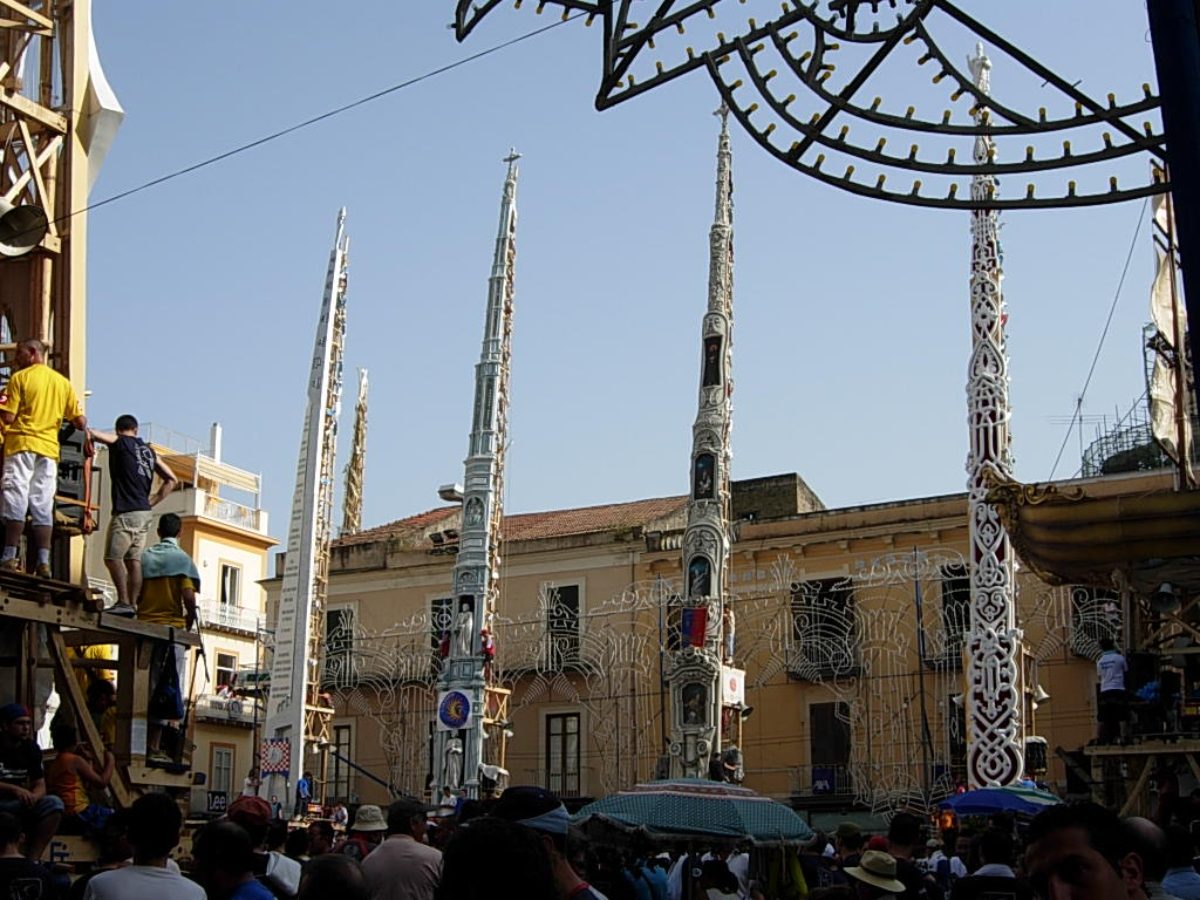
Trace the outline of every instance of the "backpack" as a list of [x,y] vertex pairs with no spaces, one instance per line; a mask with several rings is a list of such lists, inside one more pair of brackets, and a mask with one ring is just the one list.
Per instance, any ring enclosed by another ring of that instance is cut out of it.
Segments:
[[153,693],[149,701],[147,713],[150,719],[163,720],[179,720],[183,718],[184,712],[183,698],[175,662],[175,648],[173,643],[168,643],[167,648]]

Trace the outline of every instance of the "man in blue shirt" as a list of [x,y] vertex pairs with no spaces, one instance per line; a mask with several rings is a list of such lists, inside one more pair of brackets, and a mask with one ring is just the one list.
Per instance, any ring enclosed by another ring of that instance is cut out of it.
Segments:
[[308,805],[312,797],[312,776],[311,772],[306,771],[296,784],[296,805],[292,815],[295,817],[304,817],[307,813]]
[[1200,900],[1200,877],[1193,865],[1195,849],[1191,834],[1184,826],[1172,825],[1166,829],[1166,854],[1168,867],[1161,883],[1163,890],[1168,894],[1186,900]]
[[272,892],[255,878],[253,871],[254,859],[252,838],[243,827],[231,821],[219,820],[204,827],[197,835],[193,851],[195,875],[210,897],[221,897],[227,900],[275,900]]

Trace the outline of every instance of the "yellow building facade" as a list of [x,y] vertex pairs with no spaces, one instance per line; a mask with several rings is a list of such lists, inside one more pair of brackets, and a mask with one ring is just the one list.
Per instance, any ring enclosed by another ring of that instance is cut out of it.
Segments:
[[[827,510],[797,475],[733,482],[735,533],[727,607],[733,610],[732,666],[745,672],[745,699],[726,713],[723,731],[743,750],[746,786],[809,809],[885,811],[950,792],[966,778],[962,653],[968,613],[966,496],[962,494]],[[663,684],[664,650],[680,640],[671,600],[679,594],[685,497],[669,497],[602,506],[507,516],[496,621],[485,761],[508,770],[510,783],[538,783],[567,796],[599,796],[660,774],[666,749],[669,695]],[[389,789],[421,795],[434,768],[431,733],[442,637],[452,626],[451,576],[461,509],[449,505],[333,542],[323,681],[336,706],[323,793],[329,799],[385,803]],[[1017,603],[1025,640],[1026,723],[1031,774],[1066,791],[1066,768],[1056,749],[1075,751],[1093,737],[1095,668],[1099,636],[1119,633],[1120,613],[1110,596],[1092,589],[1050,585],[1020,570]],[[1119,494],[1161,485],[1162,476],[1141,474],[1090,480],[1088,491]],[[272,601],[278,598],[279,578],[263,582]]]

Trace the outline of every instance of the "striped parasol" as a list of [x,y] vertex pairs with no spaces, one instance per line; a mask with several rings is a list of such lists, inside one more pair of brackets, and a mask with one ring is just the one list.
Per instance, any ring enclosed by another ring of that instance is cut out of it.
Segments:
[[952,810],[959,816],[988,815],[998,812],[1009,812],[1031,817],[1036,815],[1047,807],[1059,804],[1061,800],[1056,795],[1032,788],[1014,787],[990,787],[973,790],[947,798],[938,805]]
[[576,814],[574,822],[583,825],[599,821],[626,831],[635,831],[657,840],[691,840],[699,838],[730,840],[749,840],[758,845],[802,844],[815,836],[806,822],[786,805],[741,786],[699,779],[674,779],[640,784],[587,805]]

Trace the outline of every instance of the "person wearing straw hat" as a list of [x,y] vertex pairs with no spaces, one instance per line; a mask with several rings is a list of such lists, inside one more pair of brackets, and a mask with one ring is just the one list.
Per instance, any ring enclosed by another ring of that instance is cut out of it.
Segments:
[[382,842],[387,825],[380,806],[368,804],[359,807],[350,829],[350,835],[342,845],[339,852],[361,862]]
[[878,898],[893,898],[904,893],[905,885],[896,878],[897,865],[895,858],[886,852],[875,850],[868,850],[863,853],[858,866],[847,867],[842,871],[852,880],[858,900],[878,900]]

